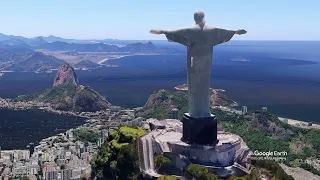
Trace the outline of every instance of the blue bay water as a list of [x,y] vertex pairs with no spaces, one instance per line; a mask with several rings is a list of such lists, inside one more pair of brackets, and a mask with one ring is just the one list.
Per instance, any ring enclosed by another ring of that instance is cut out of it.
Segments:
[[[307,121],[320,122],[318,115],[320,107],[320,42],[315,41],[311,42],[297,41],[230,41],[232,42],[214,48],[213,64],[212,71],[212,87],[225,89],[227,94],[242,105],[247,105],[249,109],[258,109],[263,106],[267,106],[269,110],[280,116]],[[136,56],[126,57],[119,59],[107,61],[106,64],[116,64],[120,68],[103,68],[92,71],[76,71],[81,84],[89,85],[107,98],[112,104],[119,105],[126,107],[132,107],[143,106],[150,94],[159,89],[171,89],[175,86],[186,83],[186,55],[162,55],[160,56]],[[20,73],[6,73],[0,80],[0,97],[13,97],[22,94],[30,94],[51,87],[53,83],[54,73],[50,74]],[[249,60],[246,62],[232,61],[239,58]],[[180,46],[169,44],[178,49],[184,49]]]

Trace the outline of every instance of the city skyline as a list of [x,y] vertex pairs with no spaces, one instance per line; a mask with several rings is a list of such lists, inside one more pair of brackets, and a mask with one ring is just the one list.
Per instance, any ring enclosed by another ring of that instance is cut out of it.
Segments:
[[320,14],[317,10],[320,4],[318,1],[301,2],[283,1],[277,1],[259,2],[248,0],[237,2],[201,1],[184,3],[184,1],[179,1],[171,2],[167,0],[151,2],[143,0],[135,1],[118,1],[114,2],[98,0],[94,2],[82,1],[70,1],[66,2],[59,0],[50,2],[34,0],[32,1],[20,1],[18,7],[16,2],[10,1],[4,1],[0,3],[0,20],[2,23],[1,33],[9,35],[18,35],[27,37],[44,36],[54,35],[65,38],[80,39],[109,39],[107,38],[126,40],[165,40],[165,36],[154,36],[148,33],[150,29],[174,29],[183,27],[194,24],[193,19],[193,13],[197,10],[203,10],[206,15],[206,22],[211,25],[229,29],[246,29],[249,33],[245,36],[238,36],[233,39],[238,40],[320,40],[320,26],[316,24],[317,20]]

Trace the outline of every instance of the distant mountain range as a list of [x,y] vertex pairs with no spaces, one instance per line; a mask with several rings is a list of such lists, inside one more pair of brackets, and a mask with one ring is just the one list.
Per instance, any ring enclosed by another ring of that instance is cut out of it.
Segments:
[[67,39],[50,35],[50,36],[47,37],[39,36],[32,38],[28,38],[21,36],[7,35],[0,33],[0,41],[5,41],[13,39],[20,40],[24,42],[31,43],[37,42],[41,44],[44,43],[42,42],[49,43],[58,41],[65,42],[77,42],[75,41],[83,42],[87,40],[81,40]]
[[[50,55],[46,55],[41,52],[36,52],[31,50],[27,52],[27,49],[20,48],[14,49],[9,49],[14,52],[8,52],[2,51],[4,50],[0,48],[0,70],[6,71],[29,72],[45,72],[49,70],[56,69],[63,64],[66,63],[64,60],[62,60]],[[75,68],[88,70],[90,69],[94,69],[104,66],[93,62],[89,60],[83,60],[78,63],[72,66]]]
[[[13,71],[29,71],[44,72],[51,69],[57,69],[64,61],[53,56],[47,55],[36,51],[40,50],[51,51],[61,51],[65,55],[78,56],[80,52],[95,52],[127,54],[178,54],[181,52],[173,48],[163,47],[164,46],[157,47],[151,42],[142,43],[140,42],[136,42],[122,46],[118,46],[114,44],[107,43],[108,41],[116,42],[118,41],[113,39],[95,40],[79,40],[60,38],[62,37],[50,36],[46,37],[40,36],[32,38],[27,38],[22,36],[6,35],[0,33],[0,70]],[[94,69],[101,66],[90,61],[84,61],[75,65],[75,68],[88,69]]]
[[173,49],[157,48],[152,42],[144,43],[146,44],[140,43],[129,44],[123,47],[119,47],[115,45],[105,44],[104,43],[86,44],[69,43],[63,42],[54,42],[52,43],[47,43],[37,46],[38,49],[43,49],[53,51],[65,51],[86,52],[111,52],[132,53],[157,53],[162,54],[177,53],[177,51]]
[[149,53],[166,54],[179,53],[176,49],[171,48],[157,47],[151,42],[142,43],[137,41],[120,47],[115,45],[117,40],[110,39],[100,40],[83,40],[65,39],[60,37],[52,36],[44,37],[40,36],[33,38],[28,38],[20,36],[6,35],[0,33],[0,46],[11,46],[17,48],[41,49],[53,51],[64,51],[87,52],[108,52],[131,53]]
[[67,51],[86,52],[119,52],[120,48],[117,46],[113,45],[109,45],[101,43],[91,44],[85,44],[69,43],[63,42],[57,41],[59,42],[55,42],[43,44],[38,46],[37,48],[39,49],[43,49],[53,51]]
[[[27,38],[20,36],[5,35],[0,33],[0,44],[4,44],[11,45],[19,46],[23,45],[25,47],[31,46],[35,46],[47,43],[49,43],[41,37],[29,38]],[[29,46],[26,46],[27,45]]]
[[[49,70],[56,69],[61,65],[65,63],[65,61],[57,58],[51,55],[46,55],[43,53],[34,51],[28,48],[18,47],[7,45],[3,46],[0,46],[0,70],[5,71],[29,72],[45,72]],[[95,69],[103,66],[88,60],[84,60],[74,65],[75,68],[84,69]]]
[[15,38],[11,39],[0,41],[0,46],[4,47],[8,46],[7,47],[13,46],[11,47],[15,47],[18,48],[16,47],[27,48],[31,48],[26,42],[20,39],[13,39]]
[[96,43],[100,43],[119,44],[129,44],[137,42],[137,40],[119,40],[110,38],[106,39],[99,39],[85,40],[71,39],[59,37],[51,35],[46,37],[44,36],[39,36],[32,38],[27,38],[22,36],[8,35],[7,35],[0,33],[0,41],[8,40],[13,39],[17,39],[21,40],[26,41],[38,38],[40,38],[44,40],[49,43],[60,41],[60,42],[77,43],[87,44]]
[[20,56],[16,62],[13,62],[6,67],[3,67],[2,70],[12,71],[33,72],[44,72],[51,69],[57,69],[60,65],[65,63],[65,61],[54,57],[55,56],[46,55],[40,52],[34,52],[32,53],[24,56]]

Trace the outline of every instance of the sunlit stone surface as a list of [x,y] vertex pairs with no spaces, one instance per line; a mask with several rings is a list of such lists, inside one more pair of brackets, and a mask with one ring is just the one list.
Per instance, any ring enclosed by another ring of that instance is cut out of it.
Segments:
[[191,117],[206,117],[210,116],[209,99],[210,78],[211,72],[212,60],[213,46],[223,43],[227,42],[236,34],[241,35],[247,32],[244,30],[228,30],[207,25],[205,22],[205,14],[201,11],[197,11],[194,15],[195,24],[191,26],[179,29],[173,30],[151,30],[150,32],[154,34],[165,34],[167,39],[171,42],[175,42],[186,46],[188,51],[187,55],[188,85],[188,97],[189,113]]
[[220,176],[235,175],[240,176],[248,173],[250,166],[250,161],[249,150],[245,143],[240,136],[231,133],[223,132],[218,132],[219,143],[215,145],[208,145],[188,144],[182,141],[181,142],[182,134],[182,123],[177,120],[163,120],[159,121],[154,119],[149,119],[145,127],[150,129],[151,131],[142,137],[140,139],[140,149],[146,151],[140,151],[140,160],[143,159],[141,162],[141,167],[142,171],[151,176],[155,176],[160,175],[155,171],[154,164],[154,159],[157,155],[162,154],[169,158],[181,172],[176,172],[179,176],[185,168],[191,163],[202,165],[207,167],[212,172]]
[[168,41],[178,43],[187,47],[187,66],[188,74],[187,78],[188,92],[188,112],[183,115],[183,124],[177,120],[163,120],[161,121],[150,119],[144,128],[152,130],[140,138],[139,147],[141,171],[146,175],[153,177],[158,177],[159,173],[155,171],[154,159],[157,155],[162,154],[170,159],[173,163],[177,171],[175,171],[176,175],[182,175],[183,170],[191,163],[202,165],[206,167],[215,174],[224,177],[228,175],[235,175],[240,176],[246,174],[250,167],[249,156],[249,149],[240,137],[234,134],[223,132],[217,132],[217,120],[215,116],[210,114],[209,96],[212,61],[213,46],[229,41],[235,34],[241,35],[247,32],[244,30],[228,30],[207,25],[204,20],[205,14],[201,11],[197,11],[194,15],[195,24],[189,27],[173,30],[151,30],[150,32],[154,34],[165,34]]

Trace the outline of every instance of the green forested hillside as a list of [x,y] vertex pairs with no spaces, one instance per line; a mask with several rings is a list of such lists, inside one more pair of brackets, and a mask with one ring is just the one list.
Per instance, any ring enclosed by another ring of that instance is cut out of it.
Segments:
[[[320,174],[320,172],[315,169],[310,170],[311,167],[299,161],[301,160],[305,160],[309,158],[320,158],[320,129],[305,129],[286,124],[279,120],[276,115],[269,112],[265,113],[261,111],[252,111],[244,116],[232,113],[228,113],[218,109],[212,109],[212,114],[216,115],[218,120],[218,125],[225,131],[231,132],[240,135],[252,151],[256,150],[263,151],[286,151],[288,154],[284,163],[293,167],[301,167],[314,173],[315,174]],[[171,118],[170,107],[172,104],[179,108],[179,119],[182,119],[182,113],[187,111],[187,94],[180,91],[171,92],[166,90],[156,92],[156,96],[150,98],[153,100],[153,104],[147,104],[139,113],[146,118],[166,119]]]
[[64,83],[45,90],[43,92],[32,94],[33,95],[21,96],[13,100],[18,101],[30,101],[32,100],[46,103],[50,103],[54,109],[66,111],[71,111],[80,112],[87,111],[85,112],[91,111],[93,112],[106,109],[111,105],[107,100],[94,90],[87,86],[77,85],[69,83]]
[[137,147],[137,138],[145,134],[145,131],[140,128],[133,128],[122,126],[119,130],[115,130],[111,131],[108,141],[104,143],[95,156],[93,160],[93,173],[92,175],[98,177],[96,178],[102,180],[111,179],[117,179],[126,180],[137,179],[141,178],[140,174],[138,154]]

